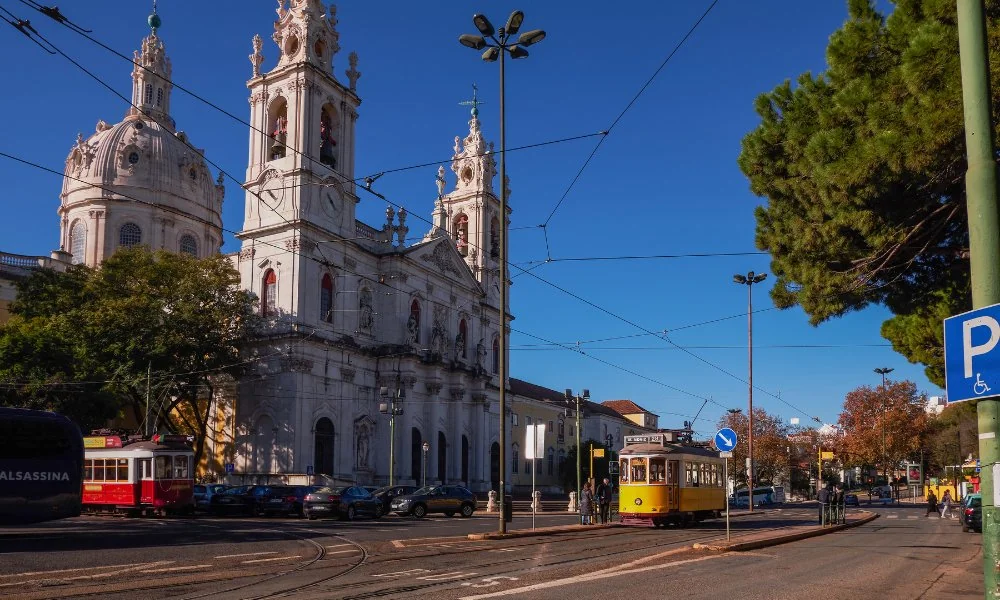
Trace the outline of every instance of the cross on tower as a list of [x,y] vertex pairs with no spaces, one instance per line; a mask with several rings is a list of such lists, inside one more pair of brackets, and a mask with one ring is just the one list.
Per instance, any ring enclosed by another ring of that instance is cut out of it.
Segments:
[[459,105],[466,106],[472,106],[471,113],[474,118],[478,118],[478,105],[486,103],[485,102],[478,100],[478,89],[476,84],[473,84],[473,96],[472,100],[465,101],[459,102]]

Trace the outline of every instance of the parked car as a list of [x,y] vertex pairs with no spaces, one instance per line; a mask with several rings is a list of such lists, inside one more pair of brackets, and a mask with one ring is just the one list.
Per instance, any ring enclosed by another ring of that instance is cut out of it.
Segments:
[[251,485],[253,486],[241,486],[228,489],[212,497],[210,504],[210,512],[218,517],[228,514],[235,514],[251,516],[260,516],[282,512],[290,512],[295,496],[293,490],[288,486]]
[[422,518],[429,513],[442,513],[450,517],[457,513],[464,517],[471,517],[476,509],[477,501],[475,495],[464,487],[453,485],[426,486],[410,494],[398,497],[391,501],[390,508],[391,512],[402,515],[412,515],[418,518]]
[[963,532],[972,530],[978,533],[982,533],[982,508],[981,495],[977,493],[975,494],[969,494],[963,501],[961,507],[960,520]]
[[397,497],[413,493],[418,489],[416,486],[404,485],[396,485],[394,486],[385,486],[374,491],[373,494],[381,503],[383,508],[383,512],[389,512],[389,508],[393,499]]
[[857,495],[853,493],[848,493],[844,495],[844,506],[860,506],[859,499]]
[[221,493],[230,487],[222,484],[196,484],[193,489],[193,494],[196,511],[200,510],[209,511],[212,496]]
[[305,516],[312,520],[322,517],[344,518],[351,521],[360,515],[366,515],[375,518],[381,517],[384,511],[381,503],[376,497],[360,486],[342,486],[340,487],[325,487],[317,489],[305,496],[304,512]]
[[887,485],[881,485],[870,488],[869,493],[870,498],[892,498],[892,490],[891,486]]

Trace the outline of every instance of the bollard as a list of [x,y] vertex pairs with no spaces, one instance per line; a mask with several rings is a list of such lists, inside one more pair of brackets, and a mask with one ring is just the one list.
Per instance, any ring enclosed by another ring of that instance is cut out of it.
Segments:
[[513,499],[512,495],[505,495],[503,503],[503,513],[504,521],[508,523],[512,522],[513,518]]
[[532,506],[532,510],[536,512],[542,512],[541,503],[541,492],[536,490],[533,494]]
[[498,512],[497,501],[496,502],[497,492],[494,490],[489,490],[488,495],[488,500],[486,510],[488,512]]
[[578,511],[576,491],[570,491],[569,494],[569,503],[567,509],[568,512],[576,512]]

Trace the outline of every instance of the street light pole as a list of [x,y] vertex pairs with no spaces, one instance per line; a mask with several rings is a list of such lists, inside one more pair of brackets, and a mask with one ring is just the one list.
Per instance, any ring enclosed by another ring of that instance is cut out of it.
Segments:
[[397,387],[396,396],[390,400],[388,388],[384,386],[380,388],[380,397],[383,399],[378,408],[382,414],[389,414],[390,434],[390,457],[388,485],[393,487],[394,483],[395,459],[395,417],[403,414],[403,409],[401,405],[405,392],[401,385],[397,380]]
[[425,441],[422,445],[423,456],[422,467],[422,478],[421,487],[426,487],[426,478],[427,456],[430,446],[429,442]]
[[582,475],[581,460],[581,414],[580,403],[581,399],[585,400],[589,400],[590,396],[589,389],[582,389],[582,397],[579,395],[574,395],[571,389],[567,388],[564,393],[566,401],[575,400],[576,406],[576,482],[576,501],[578,507],[581,499],[581,479]]
[[885,414],[886,410],[885,401],[886,375],[894,370],[894,368],[889,368],[878,368],[874,369],[874,373],[881,375],[882,381],[881,390],[881,427],[882,449],[882,456],[883,476],[886,480],[886,484],[889,484],[887,473],[886,442],[885,433]]
[[752,286],[763,281],[767,277],[766,273],[757,274],[753,271],[749,271],[746,276],[738,274],[733,276],[733,281],[738,284],[746,285],[748,290],[748,437],[748,504],[749,510],[753,512],[753,481],[754,477],[753,444],[753,426],[754,420],[752,400],[753,396],[753,355],[752,332]]
[[[507,269],[508,259],[507,218],[507,195],[505,157],[505,56],[508,52],[513,59],[526,58],[529,54],[524,48],[540,41],[546,36],[543,30],[534,30],[522,33],[513,44],[510,38],[519,31],[524,18],[524,12],[515,10],[509,17],[505,26],[496,31],[484,14],[474,14],[473,21],[481,35],[463,34],[458,39],[462,45],[477,50],[486,49],[481,58],[488,63],[500,59],[500,101],[499,105],[500,119],[500,260],[499,271],[500,303],[499,370],[499,409],[500,417],[499,440],[500,449],[499,472],[499,491],[502,502],[505,496],[506,454],[506,388],[508,363],[507,358],[507,316],[508,294]],[[501,534],[506,532],[506,523],[502,509],[499,515],[499,530]]]

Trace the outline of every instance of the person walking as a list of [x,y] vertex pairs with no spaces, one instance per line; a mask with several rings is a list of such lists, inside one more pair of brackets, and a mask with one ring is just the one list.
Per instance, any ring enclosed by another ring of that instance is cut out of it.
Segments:
[[581,493],[580,509],[581,517],[581,523],[585,525],[593,524],[594,501],[594,497],[590,482],[589,481],[584,484]]
[[952,500],[950,490],[946,490],[943,495],[941,499],[941,519],[946,517],[951,518],[951,510]]
[[613,490],[608,477],[604,477],[602,483],[597,486],[596,493],[600,514],[600,519],[602,524],[606,524],[610,522],[610,509]]
[[933,490],[929,490],[926,497],[927,503],[927,515],[937,511],[937,498]]

